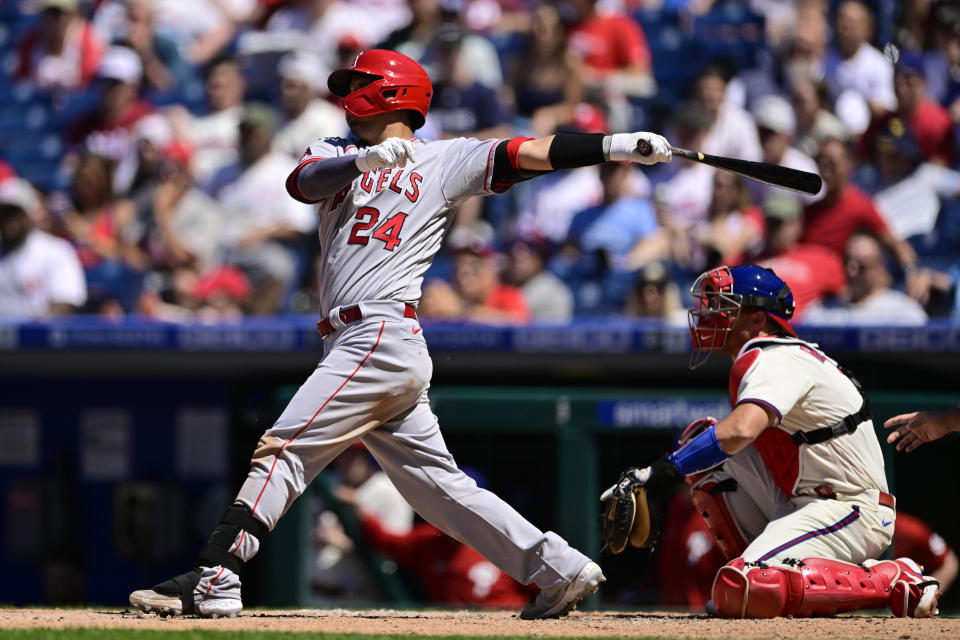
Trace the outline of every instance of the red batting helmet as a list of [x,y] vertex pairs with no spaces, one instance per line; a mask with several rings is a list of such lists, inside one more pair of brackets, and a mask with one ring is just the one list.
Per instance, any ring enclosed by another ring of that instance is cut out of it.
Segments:
[[[379,49],[373,49],[361,52],[351,68],[336,70],[328,77],[328,87],[332,94],[344,98],[344,109],[355,117],[362,118],[393,111],[410,110],[417,114],[414,118],[414,130],[423,126],[432,96],[432,85],[426,72],[416,61],[395,51]],[[350,92],[350,81],[354,73],[373,75],[379,79],[355,91]]]

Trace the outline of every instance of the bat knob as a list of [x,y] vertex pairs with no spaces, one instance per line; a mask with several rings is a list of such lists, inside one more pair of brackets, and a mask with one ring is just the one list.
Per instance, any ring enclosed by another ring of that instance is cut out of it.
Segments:
[[637,141],[636,150],[641,156],[649,156],[652,152],[652,147],[648,141],[641,139]]

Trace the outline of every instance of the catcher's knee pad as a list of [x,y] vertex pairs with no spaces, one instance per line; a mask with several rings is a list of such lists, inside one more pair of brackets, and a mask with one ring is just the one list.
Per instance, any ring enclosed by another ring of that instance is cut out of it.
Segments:
[[717,613],[723,617],[738,618],[769,618],[786,615],[799,608],[803,589],[799,570],[788,565],[747,563],[743,558],[736,558],[720,569],[715,578],[712,590],[712,597]]
[[715,580],[712,594],[717,612],[726,617],[765,618],[792,615],[798,617],[826,616],[869,608],[883,608],[890,602],[892,578],[899,571],[888,562],[862,566],[827,558],[810,558],[797,562],[775,563],[750,563],[738,558],[720,569]]
[[690,488],[693,502],[715,542],[728,561],[741,555],[746,548],[747,544],[736,523],[723,495],[726,492],[735,490],[737,485],[733,477],[719,482],[710,480]]
[[235,573],[239,572],[244,563],[244,559],[235,554],[243,538],[238,538],[242,533],[254,536],[259,542],[268,532],[267,525],[256,519],[248,506],[240,503],[236,503],[227,508],[199,555],[197,566],[214,566],[219,565],[227,568]]

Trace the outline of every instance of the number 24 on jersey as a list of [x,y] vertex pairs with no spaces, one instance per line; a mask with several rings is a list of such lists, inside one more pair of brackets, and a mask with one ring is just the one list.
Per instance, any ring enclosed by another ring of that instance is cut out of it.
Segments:
[[377,226],[381,214],[376,208],[365,206],[356,211],[355,218],[358,222],[353,226],[347,244],[367,245],[371,236],[363,234],[376,226],[371,237],[383,242],[385,251],[393,251],[401,241],[400,235],[402,227],[407,217],[407,213],[399,212],[385,220],[381,225]]

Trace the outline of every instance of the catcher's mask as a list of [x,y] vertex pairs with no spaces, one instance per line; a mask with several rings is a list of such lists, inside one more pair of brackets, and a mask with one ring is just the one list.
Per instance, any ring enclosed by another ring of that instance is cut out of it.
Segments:
[[694,307],[687,313],[694,350],[691,355],[690,368],[696,368],[705,362],[711,353],[724,347],[729,333],[744,307],[761,309],[787,333],[795,338],[796,334],[788,321],[794,314],[794,301],[789,286],[771,270],[753,265],[731,267],[724,266],[702,273],[691,287],[690,292],[694,299]]
[[[423,127],[432,96],[432,84],[426,71],[413,59],[394,51],[382,49],[371,49],[361,53],[350,68],[335,70],[328,78],[328,87],[332,94],[344,98],[344,108],[352,117],[363,118],[389,112],[407,110],[412,111],[414,130]],[[350,79],[357,73],[376,76],[374,81],[350,93]]]

